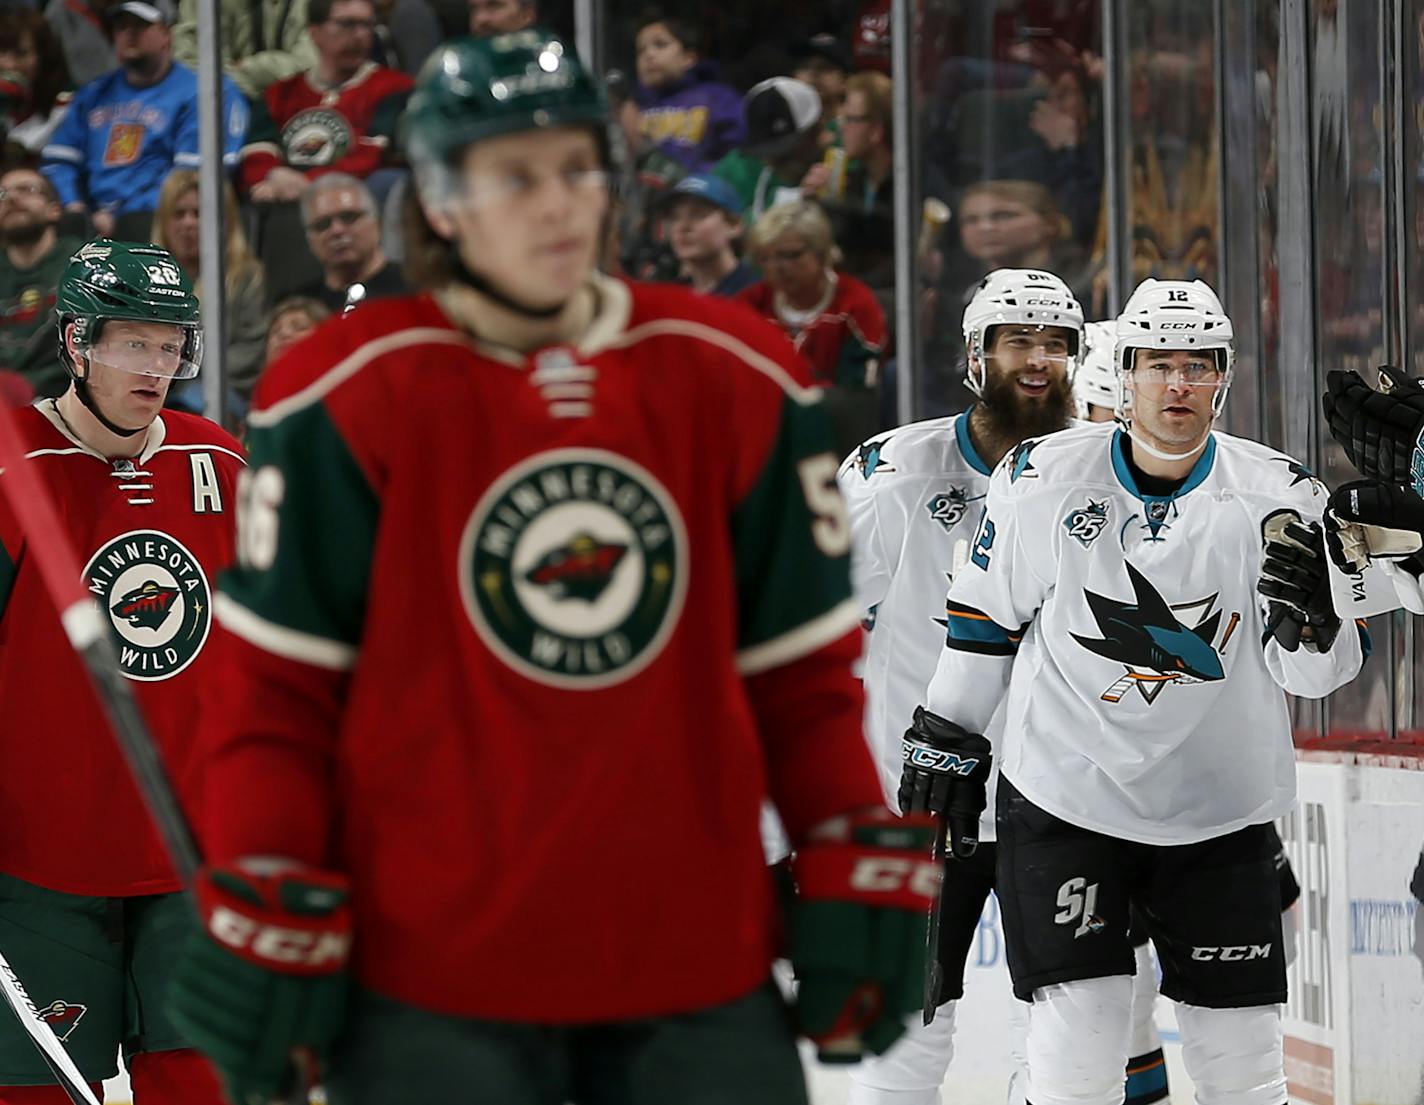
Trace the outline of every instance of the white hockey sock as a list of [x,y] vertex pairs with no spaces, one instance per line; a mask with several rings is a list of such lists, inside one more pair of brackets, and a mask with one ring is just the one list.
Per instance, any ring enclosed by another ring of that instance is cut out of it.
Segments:
[[941,1105],[940,1088],[944,1082],[953,1056],[954,1024],[958,1001],[951,1001],[939,1007],[935,1020],[928,1026],[921,1025],[918,1012],[905,1033],[884,1055],[866,1058],[850,1071],[851,1086],[847,1105]]

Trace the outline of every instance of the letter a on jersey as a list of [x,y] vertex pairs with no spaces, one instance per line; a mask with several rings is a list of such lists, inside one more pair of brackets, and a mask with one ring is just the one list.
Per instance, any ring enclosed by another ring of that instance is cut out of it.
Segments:
[[511,667],[535,681],[570,689],[591,689],[612,685],[634,676],[656,657],[677,623],[687,586],[687,537],[675,501],[653,475],[627,458],[603,450],[562,449],[531,456],[499,477],[475,506],[464,532],[459,559],[461,593],[475,630],[494,654]]

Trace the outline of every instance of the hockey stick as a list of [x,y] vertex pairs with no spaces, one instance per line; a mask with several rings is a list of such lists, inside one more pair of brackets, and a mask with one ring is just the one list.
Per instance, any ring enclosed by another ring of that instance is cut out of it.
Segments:
[[[930,905],[927,920],[923,993],[922,1000],[922,1024],[929,1027],[936,1016],[943,979],[943,969],[938,952],[940,925],[940,908],[943,889],[942,877]],[[942,872],[946,854],[948,817],[939,820],[931,855],[937,869]],[[961,538],[953,547],[951,584],[968,562],[969,543]]]
[[90,1087],[47,1022],[41,1018],[33,1001],[8,961],[0,954],[0,991],[48,1065],[56,1080],[74,1105],[100,1105]]

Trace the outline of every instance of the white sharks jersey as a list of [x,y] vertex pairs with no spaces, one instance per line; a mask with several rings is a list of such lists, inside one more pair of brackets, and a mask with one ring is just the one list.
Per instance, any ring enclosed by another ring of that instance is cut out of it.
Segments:
[[[868,632],[863,674],[866,693],[866,735],[880,772],[889,805],[894,809],[901,770],[901,739],[919,705],[946,640],[944,608],[958,545],[966,558],[982,512],[990,471],[969,439],[967,414],[906,425],[868,440],[842,462],[837,479],[849,509],[852,532],[852,574],[855,599],[863,612]],[[992,840],[992,809],[986,826]]]
[[1004,774],[1029,800],[1065,821],[1118,838],[1163,845],[1197,842],[1272,819],[1290,809],[1295,797],[1295,762],[1285,693],[1320,698],[1355,677],[1363,661],[1364,636],[1347,624],[1328,653],[1286,651],[1265,636],[1263,604],[1256,591],[1265,519],[1285,508],[1317,521],[1328,498],[1323,487],[1300,463],[1267,447],[1215,433],[1184,484],[1168,498],[1141,493],[1125,459],[1123,432],[1106,424],[1070,430],[1021,444],[996,468],[970,558],[948,594],[948,636],[927,696],[928,709],[992,739]]

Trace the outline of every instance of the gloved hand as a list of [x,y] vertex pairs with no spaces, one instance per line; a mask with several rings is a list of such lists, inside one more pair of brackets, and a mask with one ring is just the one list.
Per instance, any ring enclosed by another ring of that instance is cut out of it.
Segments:
[[293,1052],[319,1058],[341,1030],[346,1016],[351,927],[347,880],[341,875],[286,861],[246,860],[232,867],[204,868],[195,887],[203,931],[194,931],[181,955],[168,995],[169,1015],[190,1044],[206,1054],[221,1073],[232,1105],[265,1105],[292,1089]]
[[882,1053],[903,1033],[905,1015],[921,1007],[928,912],[935,901],[942,870],[929,858],[936,827],[932,819],[922,816],[897,817],[882,809],[840,818],[813,834],[793,860],[798,899],[791,918],[791,958],[799,984],[795,1010],[801,1032],[817,1045],[820,1061],[831,1063],[857,1062],[865,1052]]
[[986,788],[992,764],[992,748],[988,740],[918,706],[902,742],[902,776],[897,798],[903,812],[929,812],[946,819],[949,828],[948,839],[952,854],[957,858],[970,858],[977,848],[979,818],[987,803]]
[[1344,484],[1331,495],[1326,512],[1327,548],[1338,566],[1349,572],[1364,570],[1371,558],[1402,559],[1424,550],[1424,500],[1405,487],[1365,480]]
[[1324,531],[1318,523],[1305,524],[1295,511],[1280,510],[1269,516],[1263,524],[1264,541],[1261,571],[1256,590],[1269,600],[1267,612],[1267,629],[1287,652],[1295,652],[1304,639],[1310,649],[1321,652],[1329,651],[1342,623],[1334,611],[1326,558]]
[[[1355,372],[1331,371],[1327,376],[1327,389],[1322,398],[1325,417],[1331,433],[1342,446],[1352,464],[1368,479],[1396,485],[1410,485],[1414,454],[1424,425],[1424,386],[1390,365],[1378,369],[1381,391],[1374,390]],[[1415,488],[1423,495],[1424,488]]]

